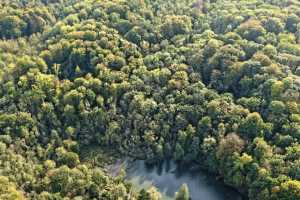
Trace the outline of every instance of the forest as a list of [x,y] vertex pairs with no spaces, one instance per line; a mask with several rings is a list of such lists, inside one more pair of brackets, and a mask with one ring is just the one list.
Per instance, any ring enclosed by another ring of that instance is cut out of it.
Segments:
[[[104,167],[109,159],[105,152],[109,151],[119,156],[145,160],[149,163],[156,164],[168,159],[173,160],[180,164],[197,165],[218,177],[227,185],[234,188],[250,200],[300,200],[300,1],[294,0],[0,0],[0,200],[163,200],[159,191],[154,187],[148,190],[135,191],[123,172],[113,177]],[[174,198],[178,200],[189,200],[188,188],[184,184]],[[98,152],[98,159],[87,159],[83,152],[92,153]]]

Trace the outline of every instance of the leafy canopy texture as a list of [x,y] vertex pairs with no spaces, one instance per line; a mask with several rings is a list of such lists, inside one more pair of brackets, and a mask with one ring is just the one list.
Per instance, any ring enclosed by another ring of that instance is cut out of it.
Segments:
[[[109,175],[107,167],[112,157],[106,153],[107,149],[120,156],[142,159],[150,163],[158,163],[170,158],[181,164],[197,165],[222,178],[225,184],[234,188],[252,200],[296,200],[300,198],[300,2],[295,0],[108,0],[0,0],[0,199],[9,200],[27,199],[38,200],[98,199],[103,200],[158,200],[163,198],[156,188],[138,191],[126,181],[123,172],[116,176]],[[185,200],[190,199],[188,187],[184,184],[173,198]]]

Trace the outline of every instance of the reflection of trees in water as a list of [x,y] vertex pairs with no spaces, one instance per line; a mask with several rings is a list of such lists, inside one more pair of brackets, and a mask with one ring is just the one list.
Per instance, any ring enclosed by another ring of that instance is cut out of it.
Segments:
[[127,172],[127,179],[131,181],[140,189],[143,188],[148,189],[153,186],[159,189],[164,196],[165,199],[172,199],[175,193],[180,187],[183,183],[187,183],[190,191],[190,194],[193,200],[205,199],[218,200],[224,199],[241,200],[241,196],[236,192],[230,188],[225,186],[222,182],[217,181],[216,179],[205,172],[200,170],[200,168],[196,168],[191,164],[183,164],[179,165],[174,162],[175,161],[167,160],[158,164],[147,164],[143,161],[138,160],[132,162],[128,165]]

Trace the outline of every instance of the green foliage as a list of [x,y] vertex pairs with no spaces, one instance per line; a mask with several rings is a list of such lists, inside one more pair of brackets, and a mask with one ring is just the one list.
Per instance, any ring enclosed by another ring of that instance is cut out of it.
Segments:
[[[261,0],[243,1],[220,0],[216,1],[144,0],[113,1],[107,0],[2,0],[0,6],[0,199],[120,199],[162,199],[157,189],[135,193],[122,176],[113,178],[102,169],[97,168],[97,159],[87,162],[82,153],[82,149],[92,149],[86,147],[109,148],[122,155],[146,160],[154,163],[171,157],[179,163],[198,163],[223,179],[225,183],[239,190],[251,199],[299,199],[300,147],[300,72],[299,3],[295,1],[265,1]],[[184,184],[177,194],[178,199],[189,199],[188,190]],[[99,159],[105,157],[100,153]]]
[[279,191],[277,193],[277,198],[284,200],[300,199],[300,182],[295,180],[290,180],[281,184]]
[[164,37],[171,39],[173,37],[179,34],[186,34],[190,32],[192,27],[191,19],[187,16],[178,16],[172,15],[170,16],[166,16],[165,22],[162,24],[160,30]]
[[175,196],[175,200],[188,200],[190,199],[189,195],[189,191],[187,185],[185,184],[183,184],[180,188],[178,192],[176,192]]
[[25,198],[22,193],[23,192],[18,191],[13,183],[9,182],[8,178],[3,176],[0,176],[0,198],[3,200],[25,200]]

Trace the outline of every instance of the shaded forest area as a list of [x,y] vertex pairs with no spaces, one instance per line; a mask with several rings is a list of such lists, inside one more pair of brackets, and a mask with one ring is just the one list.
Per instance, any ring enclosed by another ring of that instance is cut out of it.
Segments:
[[[183,0],[0,0],[0,200],[23,200],[28,199],[47,200],[90,199],[113,200],[158,200],[162,198],[156,188],[134,192],[130,183],[126,182],[124,173],[112,178],[101,165],[106,162],[105,155],[96,161],[86,163],[81,155],[82,150],[91,147],[113,150],[120,155],[146,160],[150,163],[157,163],[170,158],[180,163],[191,163],[199,165],[222,178],[226,184],[235,188],[252,200],[300,200],[300,2],[296,0],[215,0],[205,1]],[[176,195],[177,200],[189,199],[187,186],[183,185]]]

